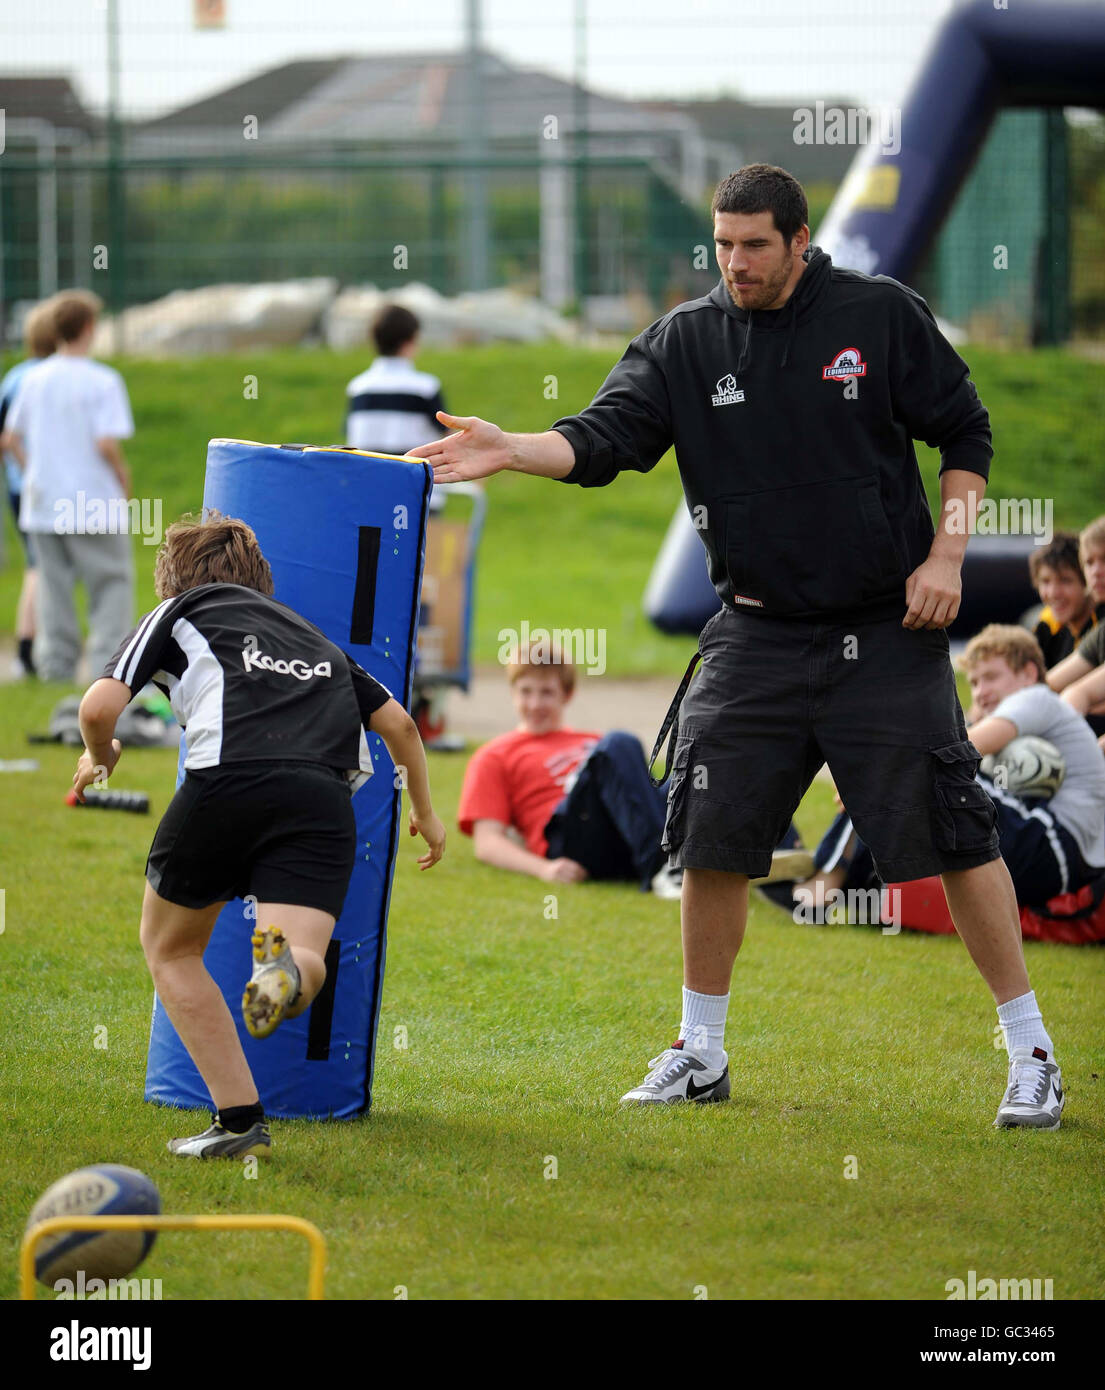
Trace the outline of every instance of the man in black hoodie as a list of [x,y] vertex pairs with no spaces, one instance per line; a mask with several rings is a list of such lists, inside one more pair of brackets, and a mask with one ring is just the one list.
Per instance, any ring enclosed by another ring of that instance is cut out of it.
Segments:
[[[766,876],[775,848],[819,766],[826,761],[885,882],[940,875],[960,935],[994,996],[1010,1059],[1008,1087],[994,1125],[1058,1128],[1064,1099],[1059,1071],[1025,970],[1014,890],[1000,853],[992,804],[974,780],[980,757],[967,737],[944,632],[958,612],[966,527],[984,493],[992,451],[988,416],[960,359],[917,294],[890,278],[841,269],[809,241],[807,204],[801,186],[782,169],[752,164],[723,180],[713,196],[714,236],[721,281],[708,296],[678,306],[635,338],[588,408],[538,435],[509,434],[478,417],[437,416],[456,433],[411,451],[433,463],[436,483],[471,480],[509,469],[587,486],[605,486],[624,470],[649,471],[673,444],[689,510],[706,548],[709,572],[723,606],[699,636],[703,668],[685,695],[673,761],[664,846],[683,873],[684,992],[680,1035],[624,1102],[723,1101],[731,1091],[724,1035],[732,967],[744,935],[750,878]],[[912,444],[915,438],[941,450],[941,526],[935,533]]]

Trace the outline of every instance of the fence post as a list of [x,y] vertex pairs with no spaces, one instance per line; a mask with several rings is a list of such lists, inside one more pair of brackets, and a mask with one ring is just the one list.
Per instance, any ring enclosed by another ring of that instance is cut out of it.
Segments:
[[1045,179],[1044,212],[1041,240],[1045,258],[1041,289],[1043,294],[1041,343],[1052,345],[1062,343],[1070,337],[1070,207],[1068,131],[1063,109],[1050,108],[1045,111],[1044,175]]
[[118,355],[125,351],[124,331],[122,315],[126,304],[126,188],[123,164],[123,136],[118,107],[119,97],[119,45],[118,0],[107,0],[107,35],[109,78],[107,189],[108,211],[108,306],[113,316],[113,354]]

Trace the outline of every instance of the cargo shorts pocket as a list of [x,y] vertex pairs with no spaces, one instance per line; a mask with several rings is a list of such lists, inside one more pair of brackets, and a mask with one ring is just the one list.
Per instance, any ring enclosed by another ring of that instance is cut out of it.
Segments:
[[674,754],[668,791],[662,847],[668,853],[678,847],[686,837],[686,797],[688,772],[691,765],[691,754],[693,740],[685,736],[678,739]]
[[997,820],[996,808],[988,794],[975,778],[981,759],[976,749],[968,740],[964,740],[932,749],[934,772],[933,841],[937,848],[951,852],[970,852],[985,849],[992,841]]

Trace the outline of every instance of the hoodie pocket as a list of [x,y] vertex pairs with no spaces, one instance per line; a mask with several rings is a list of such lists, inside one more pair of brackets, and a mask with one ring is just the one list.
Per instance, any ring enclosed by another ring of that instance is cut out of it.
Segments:
[[735,595],[761,603],[767,613],[792,614],[846,608],[893,592],[896,579],[904,584],[904,571],[881,500],[877,479],[864,477],[800,484],[721,500],[725,534],[719,539]]

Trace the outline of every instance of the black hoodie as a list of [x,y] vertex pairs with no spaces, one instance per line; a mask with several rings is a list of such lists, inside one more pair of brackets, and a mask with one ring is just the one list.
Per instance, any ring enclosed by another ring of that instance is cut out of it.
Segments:
[[912,442],[917,438],[942,451],[941,469],[963,469],[987,477],[992,452],[989,419],[962,361],[938,329],[926,304],[916,293],[891,278],[835,268],[826,254],[811,246],[806,267],[784,307],[768,312],[736,308],[723,281],[706,297],[681,304],[634,339],[588,408],[554,424],[573,446],[577,463],[563,482],[604,486],[627,468],[647,473],[673,444],[689,510],[706,548],[710,578],[724,603],[774,616],[800,618],[905,615],[905,579],[927,556],[935,533]]

